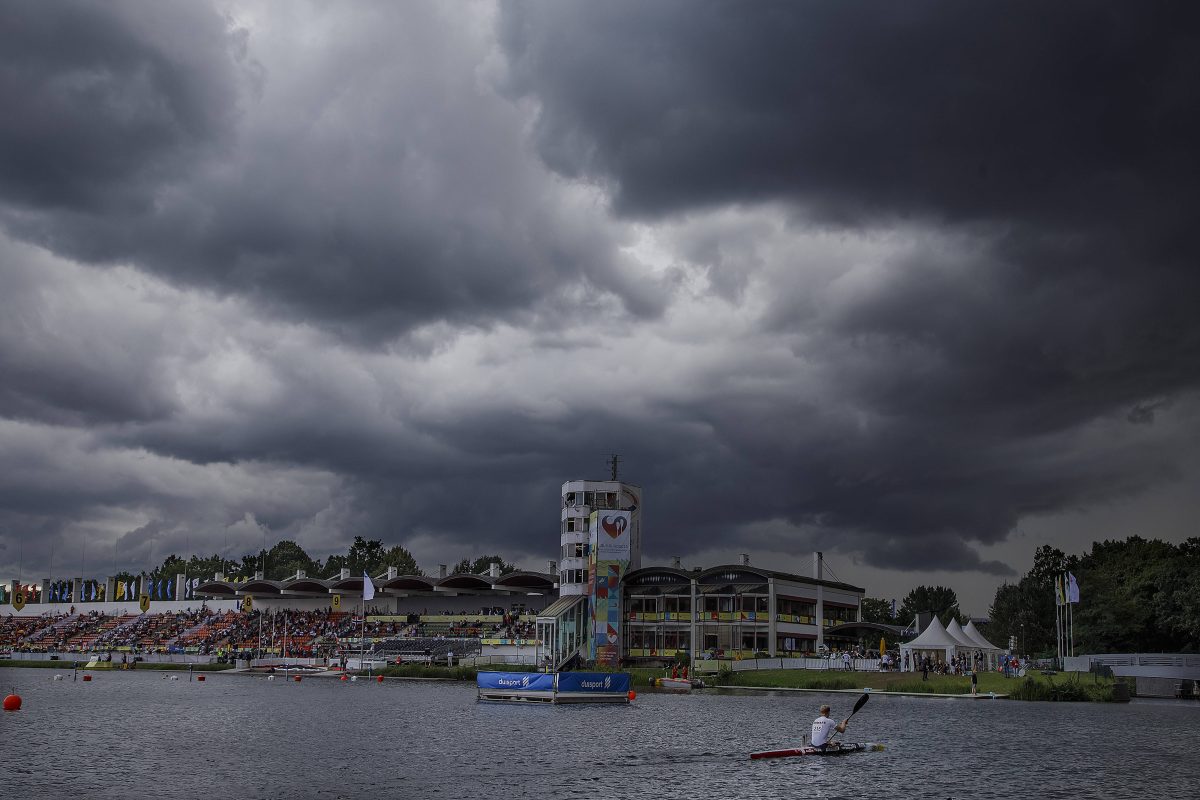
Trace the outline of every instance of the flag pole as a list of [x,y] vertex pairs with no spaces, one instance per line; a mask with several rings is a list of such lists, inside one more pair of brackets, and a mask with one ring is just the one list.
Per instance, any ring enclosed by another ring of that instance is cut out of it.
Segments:
[[1059,577],[1055,575],[1055,589],[1056,621],[1056,643],[1059,669],[1063,666],[1062,655],[1062,613],[1061,600],[1058,587]]
[[[1070,577],[1072,585],[1072,606],[1079,603],[1079,592],[1077,580],[1072,573]],[[1071,630],[1071,652],[1073,658],[1074,656],[1074,636],[1073,613],[1073,606],[1071,612],[1072,629]]]
[[365,604],[366,600],[364,588],[362,603],[362,617],[360,643],[360,664],[359,671],[360,673],[364,662],[365,648],[365,620],[366,616],[365,611]]

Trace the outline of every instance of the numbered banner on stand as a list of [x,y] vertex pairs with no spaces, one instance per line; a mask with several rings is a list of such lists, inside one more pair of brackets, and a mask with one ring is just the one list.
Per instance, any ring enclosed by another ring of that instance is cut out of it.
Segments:
[[243,598],[241,606],[243,613],[250,613],[253,608],[253,601],[251,595],[247,595]]
[[26,606],[26,597],[25,590],[18,586],[13,594],[11,604],[16,611],[20,611]]
[[139,597],[139,608],[144,613],[148,611],[150,607],[150,596],[146,593],[142,593]]
[[333,609],[336,610],[340,609],[341,601],[341,595],[333,595],[332,597],[331,604]]

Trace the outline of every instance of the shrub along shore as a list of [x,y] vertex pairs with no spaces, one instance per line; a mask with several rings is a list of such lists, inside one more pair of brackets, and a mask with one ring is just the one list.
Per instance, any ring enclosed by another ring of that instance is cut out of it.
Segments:
[[[743,687],[808,689],[813,690],[848,690],[869,688],[875,691],[926,694],[970,695],[972,679],[968,676],[937,675],[931,674],[926,682],[918,673],[841,672],[794,670],[764,670],[736,672],[722,669],[717,673],[702,676],[706,685],[733,688]],[[977,693],[985,695],[992,693],[1008,695],[1012,699],[1028,700],[1113,702],[1118,699],[1114,680],[1085,673],[1058,673],[1048,676],[1035,671],[1024,678],[1007,678],[997,672],[979,672]]]

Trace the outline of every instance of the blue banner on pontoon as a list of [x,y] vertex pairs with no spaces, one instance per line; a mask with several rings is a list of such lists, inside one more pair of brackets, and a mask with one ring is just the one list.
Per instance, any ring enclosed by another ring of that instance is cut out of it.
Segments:
[[558,692],[577,692],[626,694],[630,688],[630,675],[626,673],[563,672],[558,674]]
[[477,688],[514,691],[554,691],[554,674],[541,673],[478,672],[477,677]]

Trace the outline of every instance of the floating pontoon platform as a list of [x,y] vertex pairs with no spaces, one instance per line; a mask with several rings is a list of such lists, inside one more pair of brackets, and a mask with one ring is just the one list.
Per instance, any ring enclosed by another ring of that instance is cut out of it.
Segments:
[[487,672],[478,672],[477,677],[478,699],[482,701],[502,701],[559,704],[576,703],[629,703],[631,676],[627,673],[564,672],[557,673]]

